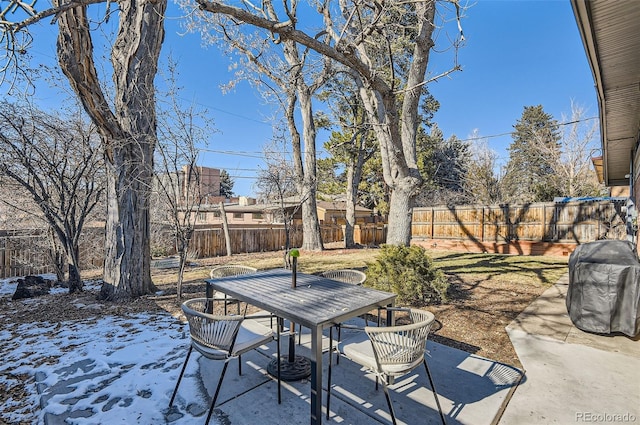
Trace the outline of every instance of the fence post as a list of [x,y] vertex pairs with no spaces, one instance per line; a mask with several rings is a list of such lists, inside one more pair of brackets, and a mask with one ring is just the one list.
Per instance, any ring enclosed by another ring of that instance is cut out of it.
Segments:
[[4,238],[4,240],[2,248],[0,251],[0,261],[1,259],[0,265],[1,269],[0,278],[4,278],[9,277],[6,272],[6,262],[9,256],[6,253],[8,242],[8,238]]
[[485,230],[484,232],[485,213],[485,208],[486,207],[482,206],[481,215],[480,226],[481,238],[481,242],[484,242],[484,236]]
[[359,224],[355,224],[353,229],[354,233],[353,238],[354,236],[354,243],[357,244],[362,244],[362,234],[361,227]]
[[433,239],[435,238],[434,231],[434,224],[435,218],[434,207],[431,207],[431,216],[430,218],[431,222],[431,226],[430,233],[431,239]]
[[542,237],[541,240],[544,242],[546,238],[544,237],[548,234],[546,234],[547,212],[547,206],[545,203],[543,206],[543,210],[542,229],[541,233]]

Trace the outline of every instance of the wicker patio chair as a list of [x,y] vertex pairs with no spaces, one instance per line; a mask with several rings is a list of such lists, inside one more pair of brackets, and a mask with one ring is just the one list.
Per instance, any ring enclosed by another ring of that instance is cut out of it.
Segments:
[[341,270],[336,270],[326,271],[321,273],[322,276],[330,279],[337,280],[342,282],[354,284],[359,285],[363,284],[366,279],[366,274],[358,270],[350,269],[343,269]]
[[[252,267],[240,265],[224,265],[213,268],[210,272],[210,278],[212,279],[235,276],[245,275],[254,273],[258,270]],[[227,308],[228,304],[233,304],[234,302],[237,306],[237,314],[240,314],[240,302],[224,293],[214,291],[212,295],[212,300],[220,302],[224,302],[224,315],[228,314]]]
[[[215,316],[202,312],[209,301],[205,298],[198,298],[185,301],[182,305],[182,309],[188,320],[191,342],[188,352],[170,401],[168,407],[172,406],[191,354],[194,348],[202,355],[211,360],[220,360],[225,362],[212,400],[205,424],[208,424],[213,412],[230,359],[238,356],[239,362],[239,374],[241,374],[241,355],[260,346],[268,343],[277,338],[272,330],[256,321],[239,316]],[[280,378],[278,370],[278,393],[280,393]],[[278,340],[278,358],[280,358],[280,345]]]
[[[340,352],[349,359],[373,372],[376,376],[376,385],[379,379],[382,383],[393,424],[397,423],[392,403],[387,386],[392,384],[394,378],[402,376],[412,371],[423,363],[439,412],[443,425],[446,422],[433,381],[431,373],[425,358],[426,342],[430,329],[435,321],[435,316],[431,313],[423,310],[411,309],[393,309],[407,311],[413,323],[407,325],[383,327],[364,327],[368,339],[343,343]],[[330,360],[329,367],[326,416],[328,420],[330,411],[331,381],[332,366]]]

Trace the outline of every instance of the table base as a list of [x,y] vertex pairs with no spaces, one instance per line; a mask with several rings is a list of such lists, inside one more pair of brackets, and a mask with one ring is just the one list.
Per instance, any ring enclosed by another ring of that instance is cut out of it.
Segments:
[[[281,374],[281,380],[286,381],[297,381],[309,377],[311,373],[311,363],[309,359],[300,355],[295,355],[294,361],[289,361],[289,355],[283,355],[280,360]],[[278,369],[278,359],[273,359],[267,367],[267,370],[270,375],[277,377]]]

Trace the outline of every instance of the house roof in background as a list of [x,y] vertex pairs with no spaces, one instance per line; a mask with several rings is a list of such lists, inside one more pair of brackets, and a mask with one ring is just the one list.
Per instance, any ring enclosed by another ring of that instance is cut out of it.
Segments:
[[574,13],[594,78],[599,104],[604,183],[608,186],[629,185],[629,178],[624,176],[630,173],[632,152],[639,135],[640,125],[640,7],[637,1],[585,0],[571,0]]
[[[316,201],[317,207],[326,210],[337,210],[342,211],[346,210],[346,202],[342,201]],[[359,205],[356,205],[355,210],[358,212],[372,212],[373,210],[363,207]]]

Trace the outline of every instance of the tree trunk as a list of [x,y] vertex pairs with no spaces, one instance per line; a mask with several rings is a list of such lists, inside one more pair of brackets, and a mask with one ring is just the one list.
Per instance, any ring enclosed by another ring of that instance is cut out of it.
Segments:
[[[105,248],[104,283],[113,287],[105,290],[104,296],[109,299],[114,300],[136,297],[154,292],[156,289],[151,280],[150,269],[149,207],[148,186],[143,182],[145,178],[151,181],[151,169],[140,164],[137,168],[133,162],[112,164],[107,161],[108,186],[107,191],[107,214]],[[151,147],[147,145],[147,154],[152,156]],[[129,149],[136,149],[137,145],[129,144]],[[138,179],[127,177],[133,175],[138,176]],[[115,157],[122,155],[116,153]]]
[[68,282],[69,292],[70,294],[83,291],[83,283],[78,266],[69,262],[68,267],[68,271],[69,277]]
[[66,256],[64,254],[64,250],[61,245],[58,235],[53,228],[49,226],[47,231],[47,235],[49,242],[49,251],[57,279],[59,282],[63,282],[65,279],[65,268],[64,270]]
[[[66,254],[68,265],[68,283],[69,293],[81,292],[83,289],[83,281],[80,272],[80,251],[77,241],[77,234],[71,233],[71,239],[66,239],[67,245],[65,248],[67,255]],[[74,226],[68,226],[69,229]]]
[[412,203],[415,197],[414,190],[414,183],[412,179],[406,179],[400,181],[396,187],[391,193],[389,213],[389,217],[393,217],[393,220],[389,220],[386,244],[395,245],[409,246],[411,238],[411,228],[413,204]]
[[[306,250],[313,250],[318,251],[323,249],[321,230],[318,217],[316,200],[317,190],[316,139],[316,130],[313,119],[312,100],[311,94],[306,87],[298,87],[298,95],[300,102],[300,112],[302,117],[303,127],[303,136],[305,148],[304,159],[305,166],[302,175],[299,177],[303,183],[300,191],[303,197],[302,211],[303,231],[303,243],[302,248]],[[304,84],[300,81],[299,85]]]
[[318,218],[316,201],[315,197],[316,193],[314,189],[312,193],[309,197],[302,205],[303,237],[303,243],[301,248],[305,250],[315,251],[319,251],[323,249],[323,244],[321,234],[321,230]]
[[352,248],[355,246],[354,235],[354,227],[356,223],[355,214],[355,207],[357,199],[357,186],[354,187],[354,178],[356,170],[354,170],[355,164],[352,163],[348,165],[347,174],[346,206],[346,212],[345,217],[346,221],[345,228],[345,248]]
[[221,217],[222,219],[224,238],[225,238],[226,254],[228,256],[232,256],[230,237],[228,222],[223,202],[220,202],[219,206],[220,206]]
[[187,260],[187,252],[184,248],[179,254],[179,267],[177,281],[177,298],[179,301],[182,297],[182,289],[184,277],[184,272]]
[[310,96],[301,101],[301,113],[303,117],[305,148],[305,157],[304,166],[301,149],[301,138],[296,126],[294,115],[296,98],[295,94],[289,93],[286,114],[287,123],[292,140],[293,161],[297,179],[296,186],[302,204],[303,250],[322,250],[322,242],[316,204],[315,129],[310,113],[311,109]]
[[356,144],[358,148],[355,161],[352,156],[352,161],[348,164],[347,173],[346,208],[345,244],[345,248],[350,248],[355,246],[354,235],[354,228],[356,224],[356,216],[355,212],[357,203],[358,193],[358,188],[362,178],[362,169],[365,159],[365,135],[362,134]]
[[91,119],[97,127],[104,145],[107,173],[107,220],[106,224],[104,282],[100,297],[117,300],[152,293],[155,289],[150,274],[149,207],[153,174],[153,155],[156,139],[155,89],[154,80],[157,70],[157,63],[164,35],[163,20],[167,4],[166,0],[148,2],[134,1],[119,3],[119,30],[111,52],[115,90],[115,115],[103,93],[93,59],[93,47],[86,6],[80,6],[61,13],[58,19],[59,33],[57,48],[60,65]]
[[[372,122],[375,134],[379,142],[381,155],[384,181],[391,188],[389,211],[389,224],[387,230],[387,244],[408,246],[410,242],[411,228],[411,213],[415,197],[422,181],[417,166],[415,147],[415,138],[412,143],[402,139],[394,94],[390,92],[383,93],[384,97],[361,86],[360,93],[363,103]],[[403,127],[411,124],[402,122]]]

